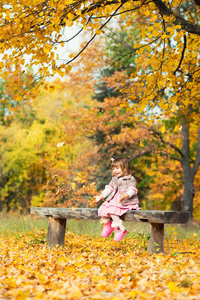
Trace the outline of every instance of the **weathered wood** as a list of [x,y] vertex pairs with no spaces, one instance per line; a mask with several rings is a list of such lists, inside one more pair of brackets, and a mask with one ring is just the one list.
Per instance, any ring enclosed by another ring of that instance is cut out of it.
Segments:
[[52,217],[49,217],[48,231],[47,236],[47,245],[51,248],[53,248],[57,246],[58,245],[64,246],[65,238],[66,220],[67,219],[56,219]]
[[164,224],[160,223],[151,223],[149,224],[150,232],[150,238],[148,242],[147,251],[151,253],[164,253]]
[[54,218],[69,219],[86,219],[97,220],[101,218],[98,215],[98,211],[97,209],[83,208],[73,208],[75,209],[67,208],[58,208],[40,207],[35,207],[31,208],[31,214],[36,215],[40,217],[48,217],[50,216]]
[[[190,217],[190,212],[166,211],[150,211],[146,210],[136,211],[132,210],[127,212],[123,217],[122,215],[122,220],[126,221],[135,222],[139,222],[139,221],[152,223],[181,224],[187,223]],[[73,209],[69,208],[60,208],[38,207],[31,207],[31,214],[36,215],[40,217],[48,217],[50,216],[56,219],[86,219],[97,220],[101,218],[98,215],[98,210],[91,208],[77,208]]]

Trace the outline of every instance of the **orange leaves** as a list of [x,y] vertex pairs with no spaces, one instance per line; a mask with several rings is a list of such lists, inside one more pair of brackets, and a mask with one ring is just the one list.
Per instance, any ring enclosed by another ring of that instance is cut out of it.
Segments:
[[[29,55],[33,57],[30,60],[30,64],[36,64],[42,67],[46,64],[50,67],[52,66],[52,60],[48,55],[53,53],[51,47],[45,47],[47,42],[51,45],[67,41],[62,35],[62,28],[74,25],[79,25],[88,32],[93,33],[95,30],[97,35],[102,33],[99,29],[100,25],[96,22],[96,19],[105,17],[107,20],[119,7],[121,2],[113,3],[110,1],[103,3],[99,6],[98,3],[89,1],[81,1],[75,5],[73,0],[51,0],[42,2],[38,0],[32,1],[27,1],[21,0],[16,2],[7,0],[6,5],[2,5],[1,10],[2,29],[0,34],[2,53],[10,49],[10,52],[18,50],[18,56],[10,55],[11,60],[13,56],[13,64],[15,65],[19,62],[20,56]],[[178,39],[183,32],[180,25],[174,25],[176,11],[179,6],[174,0],[172,4],[166,3],[174,13],[169,16],[160,15],[156,6],[153,1],[146,3],[142,0],[135,4],[130,1],[124,1],[119,12],[125,18],[129,15],[129,19],[124,27],[130,27],[131,23],[137,22],[138,30],[141,40],[152,40],[153,37],[161,35],[163,24],[166,32],[162,36],[164,39],[171,38],[173,33],[172,25],[176,32]],[[185,18],[185,22],[195,23],[196,21],[194,12],[189,13],[189,9],[186,9]],[[49,75],[48,71],[44,69],[41,75]],[[59,72],[59,66],[55,66],[54,70]],[[198,16],[198,6],[196,9],[196,16]],[[154,29],[152,29],[150,24],[153,24]],[[156,60],[152,56],[152,61]],[[181,22],[178,18],[176,21]],[[195,43],[187,43],[189,45]],[[162,45],[159,45],[161,50]]]
[[199,255],[200,243],[198,239],[168,240],[166,247],[166,254],[150,254],[145,251],[141,240],[136,235],[134,239],[129,237],[118,243],[114,242],[111,238],[105,239],[98,237],[93,238],[85,235],[78,236],[71,232],[66,232],[66,243],[64,247],[58,247],[51,250],[44,244],[46,237],[46,232],[42,231],[33,231],[17,237],[11,236],[0,236],[0,261],[1,265],[0,272],[0,297],[3,299],[41,299],[45,300],[52,299],[65,300],[67,294],[67,299],[75,300],[81,299],[85,300],[90,299],[124,300],[125,299],[153,299],[172,300],[193,298],[197,299],[200,292],[200,276]]
[[[34,65],[38,65],[37,72],[44,76],[50,76],[49,70],[54,64],[54,72],[60,69],[58,65],[55,68],[55,63],[53,61],[56,50],[52,47],[57,43],[63,42],[61,32],[61,26],[60,26],[62,10],[66,7],[62,0],[57,3],[54,1],[47,7],[46,3],[42,3],[36,0],[31,2],[30,5],[21,0],[16,3],[12,1],[7,1],[5,6],[3,5],[1,9],[2,31],[1,29],[0,37],[2,42],[1,44],[0,51],[3,55],[9,48],[8,59],[4,56],[2,61],[5,67],[10,67],[11,65],[15,67],[19,64],[24,66]],[[22,59],[25,55],[29,61],[27,65],[27,60],[23,62]],[[65,74],[71,70],[69,69],[65,69]],[[51,9],[52,6],[56,9]]]
[[61,154],[61,152],[57,152],[54,157],[56,158],[57,157]]

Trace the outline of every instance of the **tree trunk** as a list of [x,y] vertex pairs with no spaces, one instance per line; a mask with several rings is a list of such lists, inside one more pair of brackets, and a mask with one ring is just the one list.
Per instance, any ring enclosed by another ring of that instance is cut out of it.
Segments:
[[184,170],[183,176],[184,186],[184,190],[182,200],[182,211],[190,211],[192,217],[193,209],[193,199],[195,194],[194,185],[193,186],[194,179],[190,171],[188,170]]
[[189,125],[185,120],[183,121],[182,119],[182,133],[181,131],[182,137],[182,153],[183,155],[182,160],[183,176],[184,190],[182,200],[182,211],[189,211],[191,212],[191,216],[192,218],[193,208],[193,200],[195,192],[194,187],[194,173],[191,167],[190,163],[189,142]]

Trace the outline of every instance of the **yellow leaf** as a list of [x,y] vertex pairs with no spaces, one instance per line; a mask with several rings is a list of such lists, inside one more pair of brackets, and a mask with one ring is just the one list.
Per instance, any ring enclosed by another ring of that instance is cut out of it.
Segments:
[[76,286],[72,286],[69,290],[68,299],[74,300],[76,299],[80,299],[82,294],[80,289],[78,289],[80,288]]
[[45,44],[43,47],[44,54],[45,52],[46,54],[50,52],[52,47],[50,44]]
[[76,184],[73,182],[72,181],[71,186],[74,192],[76,189]]
[[74,18],[74,14],[70,13],[67,14],[69,15],[67,15],[69,20],[73,20]]
[[174,231],[175,229],[175,227],[169,227],[169,230]]
[[150,18],[150,22],[154,23],[157,19],[157,15],[154,16]]
[[191,267],[195,267],[195,265],[196,265],[194,260],[192,258],[191,260],[190,258],[189,263]]
[[52,92],[54,92],[52,91],[56,88],[55,87],[54,85],[50,85],[49,87],[49,91]]
[[81,15],[82,14],[82,10],[81,9],[77,9],[76,12],[77,15]]
[[73,21],[69,20],[65,20],[66,26],[71,27],[73,25]]
[[144,143],[143,145],[142,141],[140,141],[140,147],[144,147]]
[[179,289],[174,282],[169,282],[168,285],[168,289],[169,287],[170,291],[174,291],[179,292]]
[[166,129],[164,125],[159,129],[161,133],[163,133],[167,130]]
[[136,294],[137,296],[137,291],[130,291],[129,293],[129,297],[131,297],[131,299],[135,299]]
[[174,132],[179,131],[181,131],[182,127],[183,126],[180,126],[176,125],[174,129]]

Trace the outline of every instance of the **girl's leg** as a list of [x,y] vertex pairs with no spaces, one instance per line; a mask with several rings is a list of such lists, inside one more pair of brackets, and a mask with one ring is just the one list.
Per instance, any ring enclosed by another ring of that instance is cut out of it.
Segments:
[[100,223],[103,225],[107,224],[110,220],[110,218],[108,217],[101,217]]
[[112,225],[113,228],[119,227],[121,229],[119,230],[125,231],[126,229],[123,224],[122,221],[119,216],[115,215],[111,214],[113,215],[110,215],[112,220],[113,220]]
[[123,239],[123,238],[127,233],[127,231],[123,224],[121,218],[120,220],[119,216],[113,215],[111,215],[111,217],[113,221],[111,226],[114,228],[115,232],[114,241],[119,241]]

